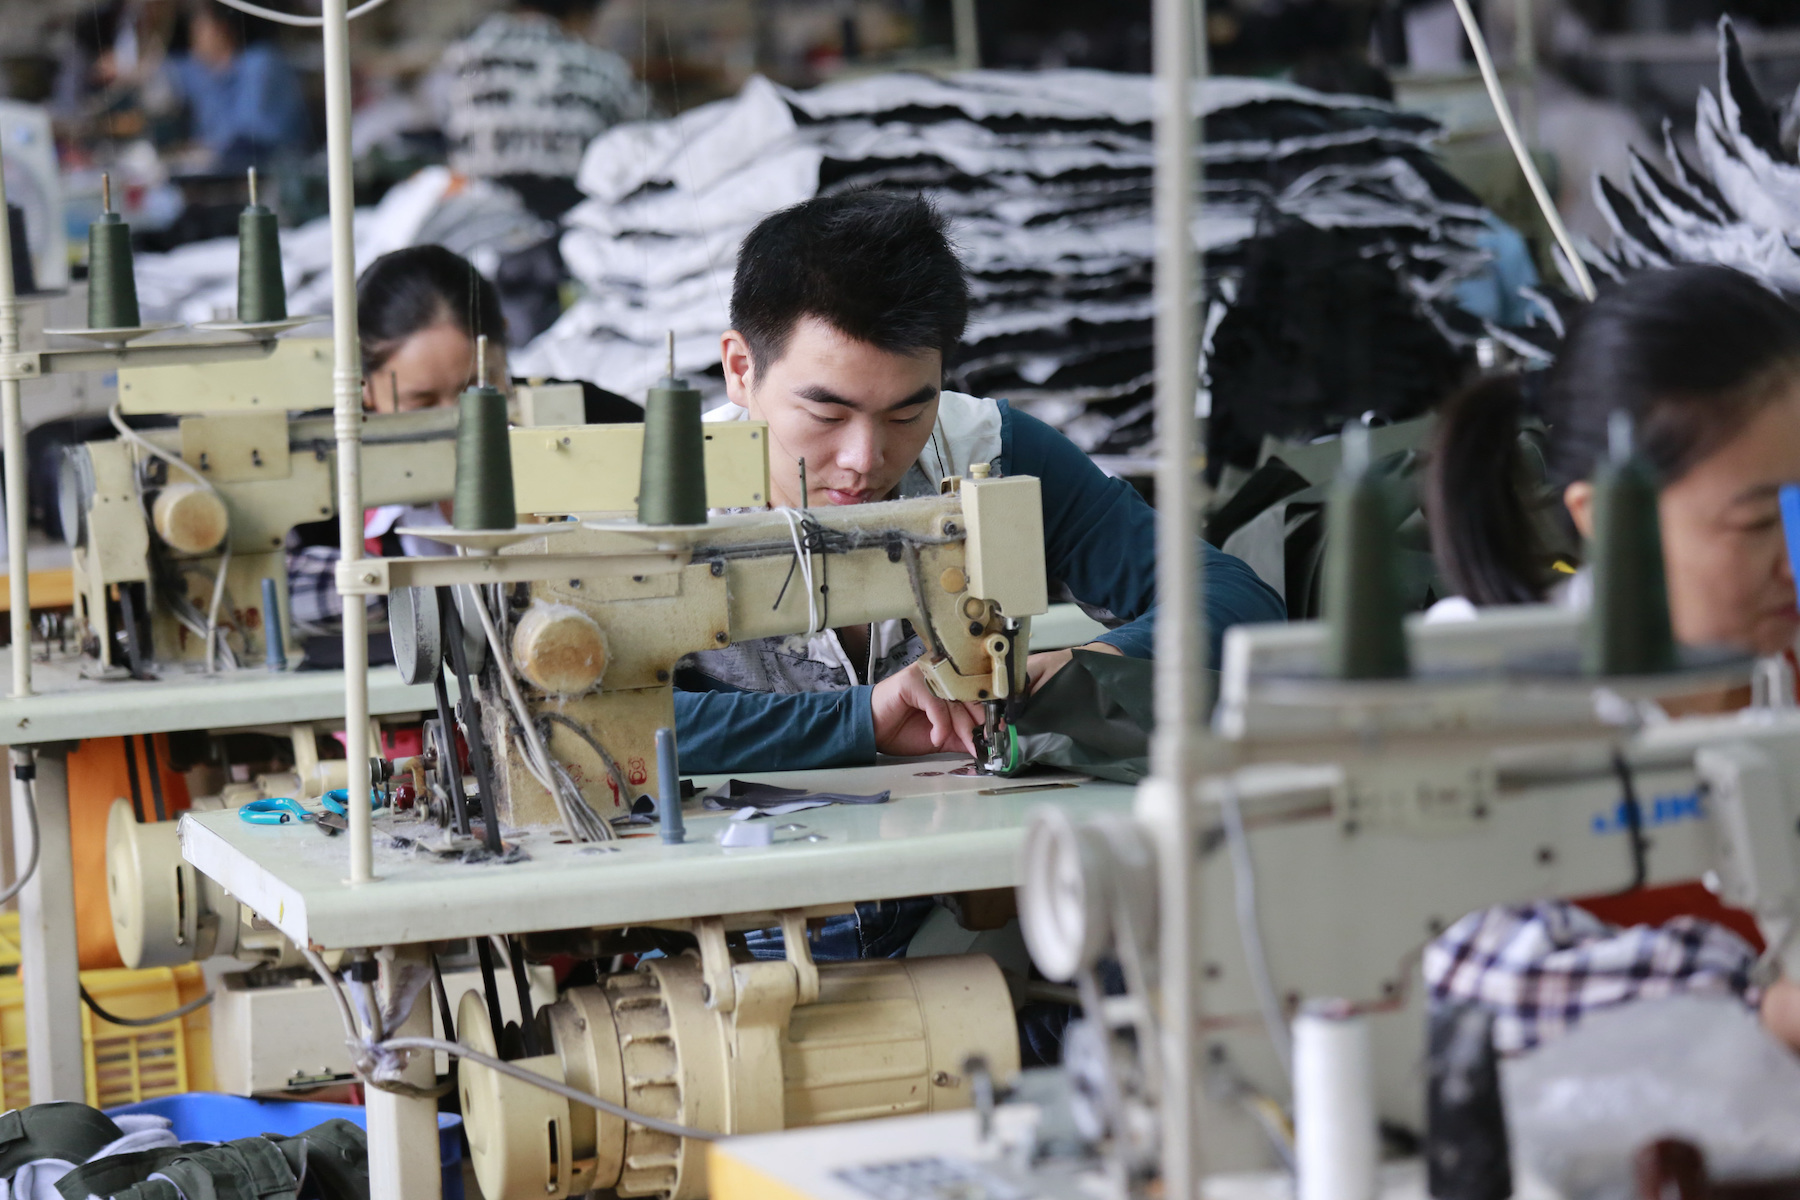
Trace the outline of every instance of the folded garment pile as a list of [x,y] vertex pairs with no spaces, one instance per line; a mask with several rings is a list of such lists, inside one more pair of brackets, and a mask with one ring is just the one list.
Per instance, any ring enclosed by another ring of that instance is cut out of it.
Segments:
[[[971,272],[975,306],[951,383],[972,392],[1008,398],[1059,426],[1088,451],[1119,454],[1147,449],[1152,433],[1153,92],[1149,78],[1070,70],[1032,73],[975,72],[944,78],[892,73],[796,93],[756,77],[736,96],[666,120],[621,125],[590,144],[578,181],[588,198],[569,213],[562,256],[586,294],[516,360],[522,372],[591,379],[638,396],[665,370],[665,334],[674,331],[678,370],[715,381],[738,243],[763,215],[813,196],[859,187],[922,190],[953,219],[955,240]],[[1433,121],[1363,97],[1323,95],[1267,80],[1212,78],[1196,93],[1196,112],[1205,118],[1205,204],[1193,235],[1208,257],[1209,329],[1235,346],[1209,378],[1213,411],[1251,404],[1269,355],[1286,355],[1282,311],[1293,289],[1271,285],[1240,290],[1246,275],[1264,279],[1329,241],[1335,267],[1349,262],[1375,278],[1338,297],[1328,271],[1305,282],[1322,327],[1336,310],[1360,314],[1359,337],[1425,352],[1425,380],[1392,381],[1379,360],[1363,370],[1314,354],[1304,401],[1291,407],[1280,434],[1318,433],[1366,410],[1399,417],[1441,397],[1447,361],[1461,368],[1484,324],[1456,307],[1458,289],[1491,268],[1489,214],[1432,157]],[[1350,370],[1353,397],[1324,382]]]
[[1800,293],[1800,251],[1794,230],[1800,229],[1800,92],[1783,104],[1767,100],[1753,80],[1730,18],[1719,19],[1719,92],[1702,87],[1696,103],[1696,162],[1678,147],[1670,123],[1663,124],[1666,171],[1633,151],[1629,178],[1619,183],[1602,177],[1595,180],[1596,200],[1613,231],[1611,246],[1586,255],[1597,268],[1616,278],[1631,270],[1687,263],[1712,263],[1740,269],[1787,293]]

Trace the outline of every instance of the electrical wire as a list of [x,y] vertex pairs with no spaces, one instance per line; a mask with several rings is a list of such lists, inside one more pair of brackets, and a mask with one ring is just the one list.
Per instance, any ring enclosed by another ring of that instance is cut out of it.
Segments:
[[[572,731],[597,754],[614,786],[618,791],[622,803],[629,804],[632,800],[629,783],[622,770],[600,742],[587,728],[564,714],[548,711],[538,713],[537,720],[543,725],[558,724]],[[548,733],[544,732],[545,739],[548,744]]]
[[799,568],[806,591],[809,621],[806,633],[810,636],[819,633],[822,627],[817,606],[817,592],[814,583],[811,538],[802,536],[802,526],[808,519],[806,514],[790,507],[781,507],[775,511],[783,517],[789,527],[796,563]]
[[[365,1045],[339,979],[311,947],[299,946],[301,952],[331,992],[353,1052],[360,1054],[365,1049],[439,1052],[474,1063],[641,1127],[678,1137],[712,1142],[721,1135],[639,1112],[568,1086],[557,1081],[456,1042],[433,1038],[401,1037],[384,1039]],[[383,1088],[393,1086],[364,1080],[370,1086]]]
[[[304,16],[265,8],[244,0],[219,0],[226,6],[255,17],[292,27],[309,28],[322,28],[323,17]],[[366,2],[348,11],[346,19],[353,21],[383,6],[388,0],[366,0]]]
[[1226,785],[1221,801],[1222,818],[1234,874],[1234,902],[1240,938],[1260,1012],[1284,1076],[1291,1073],[1291,1037],[1269,970],[1258,919],[1255,873],[1236,788]]
[[25,786],[26,814],[31,837],[31,851],[27,864],[16,881],[0,893],[0,905],[10,901],[20,892],[34,875],[39,863],[40,851],[40,836],[34,786],[31,779],[21,779]]
[[161,1025],[184,1017],[211,1003],[215,994],[211,991],[171,1011],[154,1017],[144,1018],[126,1017],[114,1014],[102,1007],[82,985],[79,989],[81,999],[96,1016],[109,1023],[128,1028],[146,1028]]
[[709,1142],[718,1140],[722,1135],[642,1113],[589,1094],[517,1065],[472,1049],[464,1045],[433,1038],[402,1037],[389,1039],[381,1045],[387,1049],[441,1052],[479,1065],[522,1082],[537,1086],[571,1101],[603,1112],[634,1125],[680,1138]]
[[1452,0],[1470,42],[1484,83],[1508,143],[1585,299],[1592,302],[1598,293],[1585,262],[1577,251],[1572,238],[1521,135],[1502,87],[1485,38],[1468,0]]
[[478,590],[471,589],[476,610],[491,651],[507,700],[521,726],[526,751],[525,766],[550,794],[572,837],[581,841],[595,842],[613,840],[616,836],[610,825],[594,811],[563,766],[552,759],[525,703],[511,669],[510,656],[500,637],[492,616]]

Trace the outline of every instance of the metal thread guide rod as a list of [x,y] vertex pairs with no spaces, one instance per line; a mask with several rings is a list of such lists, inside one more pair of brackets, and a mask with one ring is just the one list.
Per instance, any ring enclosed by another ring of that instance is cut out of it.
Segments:
[[1173,1200],[1197,1200],[1201,1175],[1194,1023],[1197,1006],[1197,888],[1191,849],[1195,843],[1194,790],[1205,754],[1201,561],[1197,545],[1198,466],[1196,447],[1199,261],[1193,234],[1198,180],[1195,153],[1196,30],[1204,28],[1204,4],[1195,0],[1154,0],[1155,132],[1155,320],[1156,418],[1160,449],[1157,479],[1158,622],[1156,630],[1155,721],[1151,777],[1139,786],[1137,818],[1153,831],[1158,859],[1159,910],[1157,1010],[1162,1064],[1160,1155],[1163,1194]]
[[[31,695],[30,613],[27,532],[27,469],[20,383],[9,370],[0,379],[0,420],[3,424],[4,482],[8,559],[12,677],[11,696],[16,698]],[[13,245],[10,235],[0,238],[0,356],[9,359],[20,351],[20,324],[13,268]],[[0,170],[0,213],[7,211],[4,173]]]
[[[334,372],[334,430],[336,438],[340,556],[338,585],[344,600],[342,625],[345,701],[345,744],[348,795],[366,797],[370,791],[367,610],[361,594],[345,594],[345,585],[357,578],[363,554],[363,512],[361,474],[362,375],[359,351],[353,225],[354,199],[350,128],[351,112],[348,31],[346,0],[324,0],[322,20],[333,310]],[[348,804],[351,885],[373,882],[371,811],[365,803]]]

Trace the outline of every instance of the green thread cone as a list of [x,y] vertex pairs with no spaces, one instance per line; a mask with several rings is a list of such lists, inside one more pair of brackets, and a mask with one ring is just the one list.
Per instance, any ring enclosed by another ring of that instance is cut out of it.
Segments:
[[512,529],[517,523],[510,453],[506,396],[498,389],[479,385],[462,392],[459,403],[453,519],[455,528],[466,530]]
[[1410,674],[1409,654],[1403,621],[1406,609],[1402,593],[1394,526],[1394,508],[1383,479],[1366,466],[1366,448],[1353,451],[1346,438],[1345,465],[1334,484],[1328,507],[1322,605],[1327,628],[1324,670],[1329,677],[1346,680],[1395,679]]
[[1678,661],[1669,614],[1655,479],[1643,459],[1631,456],[1602,463],[1594,478],[1592,538],[1587,552],[1593,596],[1583,631],[1583,671],[1590,676],[1621,676],[1657,674],[1675,670]]
[[237,321],[244,323],[259,323],[285,320],[287,316],[285,289],[282,273],[277,218],[272,210],[259,204],[251,204],[242,211],[239,218],[239,248]]
[[141,324],[130,240],[130,228],[116,212],[107,212],[89,226],[88,323],[91,329],[135,328]]
[[647,525],[699,525],[707,521],[707,499],[704,458],[704,440],[700,392],[689,387],[686,380],[669,376],[647,393],[638,511],[638,522]]

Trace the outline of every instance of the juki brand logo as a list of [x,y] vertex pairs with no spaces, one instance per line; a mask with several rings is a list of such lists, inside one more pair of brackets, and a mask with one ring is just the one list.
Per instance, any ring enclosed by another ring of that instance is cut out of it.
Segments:
[[[1691,793],[1657,797],[1648,804],[1640,803],[1642,818],[1641,824],[1645,829],[1688,821],[1704,820],[1706,816],[1700,795],[1695,792]],[[1622,799],[1612,811],[1594,814],[1591,823],[1591,831],[1596,834],[1622,833],[1629,829],[1626,803]]]

